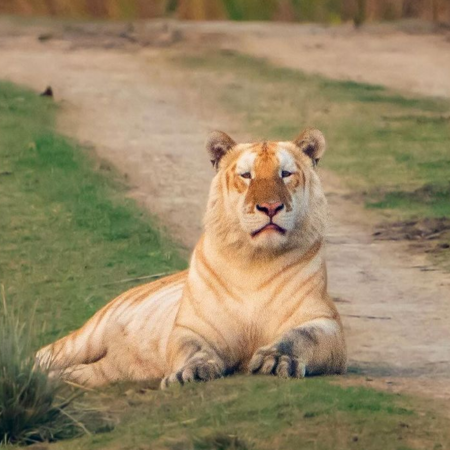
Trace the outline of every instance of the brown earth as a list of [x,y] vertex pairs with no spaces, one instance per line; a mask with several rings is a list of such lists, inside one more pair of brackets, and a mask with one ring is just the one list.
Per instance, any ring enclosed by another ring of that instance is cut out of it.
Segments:
[[[442,217],[444,218],[428,218],[420,220],[412,220],[384,223],[378,225],[374,234],[375,238],[381,240],[391,240],[395,241],[400,240],[406,240],[418,242],[429,242],[442,239],[442,237],[450,232],[450,219]],[[448,243],[438,243],[438,248],[446,249],[450,247]],[[429,252],[433,249],[430,244]]]
[[274,24],[255,24],[251,31],[239,31],[243,38],[239,40],[239,51],[265,58],[281,66],[296,68],[308,73],[316,73],[333,79],[358,81],[387,86],[406,93],[416,93],[428,96],[437,96],[450,97],[450,35],[447,29],[431,34],[426,26],[418,22],[412,22],[396,28],[388,25],[375,25],[356,30],[353,26],[335,27],[282,25]]
[[[133,28],[117,32],[117,27],[98,34],[98,24],[90,34],[73,28],[65,35],[60,27],[39,26],[23,28],[3,21],[0,25],[0,78],[27,85],[40,91],[48,85],[53,87],[56,98],[63,106],[59,126],[66,133],[94,147],[100,156],[108,160],[128,176],[131,186],[131,195],[158,217],[171,233],[189,249],[193,246],[201,231],[201,218],[212,173],[203,146],[207,131],[220,127],[240,139],[252,138],[243,129],[201,93],[186,89],[185,78],[195,76],[171,65],[166,56],[172,52],[185,51],[202,41],[190,25],[168,26],[157,24],[158,32],[148,33],[147,47],[142,45],[142,35]],[[375,218],[349,198],[347,191],[333,174],[323,171],[322,177],[330,205],[330,221],[328,254],[331,291],[343,316],[348,338],[351,373],[365,373],[378,386],[450,399],[450,276],[436,269],[428,270],[429,264],[422,256],[410,253],[403,242],[376,241],[372,235]],[[335,35],[339,31],[320,29],[319,38],[334,45],[340,39],[347,44],[336,47],[326,69],[326,58],[310,67],[325,74],[343,74],[354,79],[405,87],[424,93],[450,95],[449,44],[444,44],[442,36],[422,36],[418,46],[406,45],[406,36],[365,32],[365,37],[378,70],[349,59],[353,51],[355,60],[360,53],[345,33],[338,39]],[[221,24],[205,24],[210,42],[236,47],[245,26],[239,24],[239,33]],[[264,48],[270,53],[270,33],[274,33],[272,50],[279,58],[283,41],[271,25],[249,25],[249,36],[257,26],[264,38]],[[303,61],[317,61],[317,47],[302,47],[301,57],[293,53],[297,47],[286,44],[285,53],[292,52],[292,66],[303,68]],[[312,41],[317,37],[313,27],[295,27],[299,41]],[[189,40],[169,51],[162,48],[184,38]],[[411,66],[411,46],[417,62]],[[255,42],[257,35],[241,42]],[[427,90],[426,79],[435,81]],[[232,40],[222,34],[231,30]],[[392,52],[396,58],[385,58]]]

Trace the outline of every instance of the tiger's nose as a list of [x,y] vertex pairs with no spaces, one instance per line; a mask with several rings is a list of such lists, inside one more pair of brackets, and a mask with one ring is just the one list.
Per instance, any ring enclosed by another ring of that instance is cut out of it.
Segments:
[[280,211],[284,208],[284,204],[280,202],[267,202],[265,203],[257,204],[256,206],[257,210],[262,212],[271,218],[273,217]]

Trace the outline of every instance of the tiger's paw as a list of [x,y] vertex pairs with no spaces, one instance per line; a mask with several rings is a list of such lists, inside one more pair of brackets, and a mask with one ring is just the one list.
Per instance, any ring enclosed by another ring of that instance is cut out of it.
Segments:
[[249,364],[249,373],[256,374],[275,375],[284,378],[301,378],[305,377],[306,371],[306,365],[293,355],[283,352],[275,346],[266,346],[268,347],[263,347],[256,351]]
[[161,389],[165,389],[174,384],[184,385],[186,383],[197,381],[209,381],[223,377],[223,370],[219,363],[212,359],[208,360],[191,362],[186,365],[180,370],[171,374],[163,379],[161,382]]

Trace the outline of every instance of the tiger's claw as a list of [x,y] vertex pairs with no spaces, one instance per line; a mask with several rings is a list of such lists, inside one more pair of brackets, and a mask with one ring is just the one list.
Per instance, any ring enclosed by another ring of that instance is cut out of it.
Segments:
[[197,381],[210,381],[219,378],[223,376],[223,370],[217,362],[213,360],[202,361],[188,364],[180,370],[169,375],[163,378],[161,382],[161,389],[167,389],[171,384],[176,384],[184,385],[186,383]]
[[275,346],[274,346],[260,348],[253,356],[249,364],[249,372],[252,374],[256,374],[275,375],[284,378],[301,378],[305,377],[306,371],[306,365],[293,355],[284,353]]

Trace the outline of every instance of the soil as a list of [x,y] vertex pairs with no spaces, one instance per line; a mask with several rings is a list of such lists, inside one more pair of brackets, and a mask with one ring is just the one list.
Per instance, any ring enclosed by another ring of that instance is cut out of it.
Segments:
[[356,81],[386,86],[402,92],[421,94],[427,96],[450,97],[450,33],[447,28],[432,33],[428,26],[419,22],[407,23],[398,25],[380,24],[356,29],[350,25],[339,27],[326,27],[315,25],[300,26],[291,24],[255,24],[247,28],[244,24],[235,24],[234,36],[239,36],[229,45],[234,49],[267,59],[281,66],[300,69],[305,72],[317,74],[335,79]]
[[[441,35],[409,36],[396,30],[391,33],[363,32],[359,41],[351,36],[357,31],[295,26],[249,25],[219,24],[204,24],[199,31],[189,24],[163,26],[144,46],[141,41],[146,34],[130,29],[122,37],[123,24],[101,33],[97,24],[91,34],[70,29],[71,36],[63,33],[65,27],[45,25],[24,27],[0,21],[0,77],[29,86],[40,92],[51,84],[56,99],[63,106],[59,126],[62,131],[95,148],[96,152],[127,176],[131,187],[130,194],[155,215],[171,234],[190,250],[201,232],[201,219],[213,171],[202,147],[208,131],[215,128],[223,129],[242,138],[247,138],[245,130],[199,94],[183,86],[183,68],[174,69],[167,61],[168,46],[187,38],[183,45],[193,45],[209,34],[208,44],[235,46],[240,38],[247,51],[266,56],[281,63],[331,76],[340,76],[405,88],[431,95],[450,95],[450,46]],[[410,252],[404,243],[375,240],[372,232],[377,217],[361,208],[333,174],[321,171],[330,206],[330,224],[328,236],[328,262],[331,292],[343,317],[348,340],[350,372],[376,379],[376,385],[437,398],[450,398],[450,276],[436,268],[425,270],[430,265],[423,256]]]
[[[437,241],[450,231],[450,219],[446,218],[426,218],[428,219],[401,221],[388,223],[379,225],[373,234],[376,239],[385,240]],[[444,249],[449,248],[447,243],[441,243],[440,246]]]

